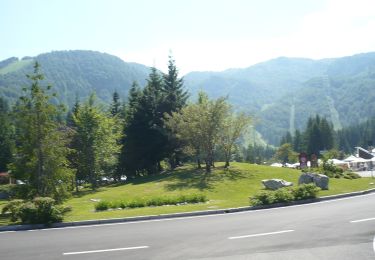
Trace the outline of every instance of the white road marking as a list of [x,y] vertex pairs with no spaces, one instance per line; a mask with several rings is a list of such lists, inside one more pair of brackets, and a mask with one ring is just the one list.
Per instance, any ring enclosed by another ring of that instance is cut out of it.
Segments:
[[371,221],[375,220],[375,218],[366,218],[368,219],[363,219],[350,221],[350,223],[357,223],[362,222]]
[[375,253],[375,238],[374,236],[373,243],[373,249]]
[[247,238],[263,236],[272,235],[280,234],[285,233],[294,232],[294,230],[282,230],[284,231],[279,231],[273,232],[263,233],[247,235],[232,237],[227,238],[229,239],[238,239]]
[[148,246],[137,246],[139,247],[135,247],[119,248],[110,249],[96,250],[89,251],[71,252],[63,253],[63,255],[75,255],[82,254],[99,253],[105,252],[118,251],[130,250],[141,249],[145,249],[150,247]]

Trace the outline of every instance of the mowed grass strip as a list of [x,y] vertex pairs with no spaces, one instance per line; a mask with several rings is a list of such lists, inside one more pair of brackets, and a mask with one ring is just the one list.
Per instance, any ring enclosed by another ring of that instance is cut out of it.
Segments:
[[[186,165],[171,172],[129,180],[125,184],[105,186],[95,191],[86,190],[81,192],[65,202],[64,206],[72,206],[72,211],[66,214],[64,218],[64,222],[86,220],[117,218],[185,212],[193,211],[221,209],[234,207],[249,206],[249,197],[264,189],[261,180],[275,178],[283,179],[292,182],[297,186],[300,171],[286,168],[281,168],[242,163],[231,163],[230,169],[225,170],[222,163],[217,163],[212,172],[208,174],[203,170],[197,170],[194,165]],[[95,206],[100,200],[109,201],[129,201],[138,199],[147,200],[157,197],[173,197],[191,194],[204,194],[209,201],[202,203],[179,205],[171,205],[102,211],[95,211]],[[370,183],[375,181],[370,178],[361,178],[356,180],[340,179],[330,179],[330,190],[319,192],[318,196],[323,196],[369,189],[373,187]],[[9,220],[0,218],[0,225],[10,224]]]

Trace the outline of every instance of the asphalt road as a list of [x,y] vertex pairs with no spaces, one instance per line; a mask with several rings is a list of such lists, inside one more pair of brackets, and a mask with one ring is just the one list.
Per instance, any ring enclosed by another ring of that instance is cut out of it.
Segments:
[[375,259],[375,193],[363,196],[290,207],[219,215],[115,224],[29,231],[7,232],[0,233],[0,259],[4,260],[13,259],[32,259],[39,260],[46,259],[50,260],[55,259],[73,260],[80,259],[164,259],[285,259],[360,259]]

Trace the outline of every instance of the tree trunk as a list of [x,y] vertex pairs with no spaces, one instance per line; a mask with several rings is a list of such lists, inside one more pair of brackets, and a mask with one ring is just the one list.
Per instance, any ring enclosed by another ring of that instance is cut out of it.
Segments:
[[176,159],[175,155],[172,155],[169,159],[169,163],[172,171],[173,170],[175,169],[177,164],[176,163]]
[[228,168],[230,165],[229,160],[226,159],[225,165],[224,168]]
[[211,162],[210,161],[206,161],[206,172],[209,173],[211,172]]
[[224,168],[228,168],[230,166],[229,159],[230,155],[229,157],[229,153],[225,153],[225,164]]
[[44,174],[43,170],[44,166],[44,157],[42,149],[42,134],[40,118],[40,113],[37,108],[36,114],[37,118],[36,119],[38,125],[37,126],[37,190],[39,195],[43,196],[44,194],[43,176]]

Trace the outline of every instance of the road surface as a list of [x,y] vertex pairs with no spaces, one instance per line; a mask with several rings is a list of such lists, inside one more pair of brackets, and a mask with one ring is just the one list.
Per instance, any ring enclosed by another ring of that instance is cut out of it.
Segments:
[[282,208],[218,215],[114,224],[28,231],[6,232],[0,233],[0,260],[20,259],[50,260],[55,259],[73,260],[80,259],[163,259],[213,259],[217,260],[230,259],[335,259],[343,260],[348,259],[375,259],[375,194],[361,196],[331,201]]

